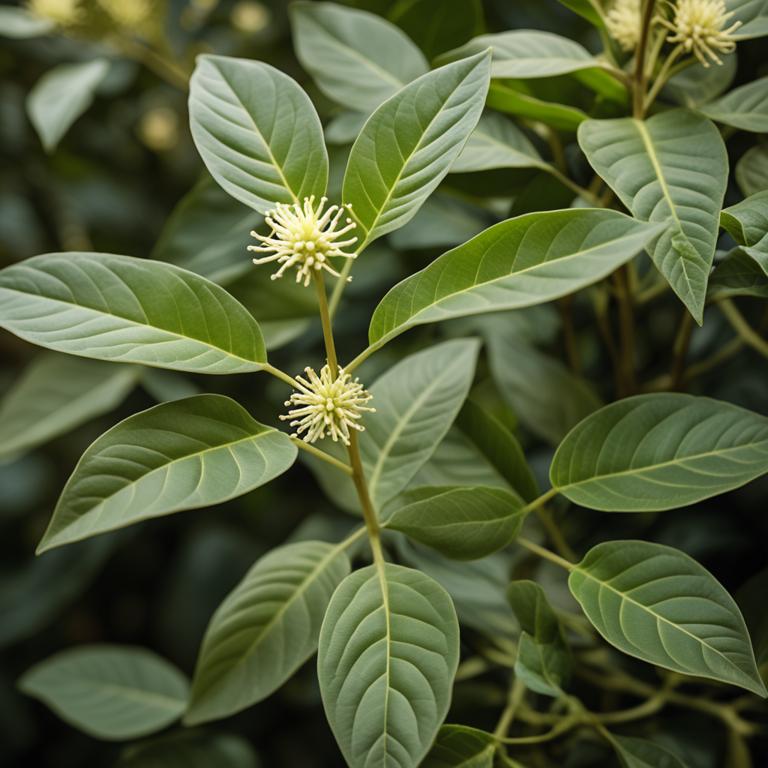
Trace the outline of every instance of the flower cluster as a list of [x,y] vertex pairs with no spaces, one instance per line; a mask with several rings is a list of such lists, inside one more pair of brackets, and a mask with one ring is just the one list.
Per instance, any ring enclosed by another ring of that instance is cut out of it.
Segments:
[[28,0],[28,8],[31,13],[38,17],[48,19],[62,26],[76,23],[82,18],[83,10],[80,6],[79,0]]
[[727,12],[724,0],[678,0],[674,8],[674,19],[670,20],[662,16],[657,17],[657,21],[671,32],[667,38],[668,42],[682,46],[684,52],[694,54],[703,66],[708,67],[712,61],[723,64],[717,53],[727,54],[734,51],[736,44],[732,34],[742,25],[738,20],[727,26],[734,15],[733,11]]
[[358,423],[364,412],[375,412],[374,408],[365,406],[373,397],[362,385],[357,378],[352,380],[350,375],[339,368],[335,378],[328,364],[321,369],[319,376],[311,367],[304,368],[307,378],[295,377],[300,389],[285,402],[285,406],[295,406],[285,415],[280,416],[281,421],[291,419],[290,426],[297,428],[293,437],[303,436],[303,440],[308,443],[313,443],[329,434],[334,442],[340,441],[346,445],[350,444],[350,428],[363,432],[363,427]]
[[637,46],[639,41],[641,25],[641,0],[615,0],[606,16],[606,26],[611,37],[617,41],[624,51],[633,51]]
[[352,210],[350,205],[333,205],[323,211],[328,198],[322,197],[318,207],[314,208],[315,197],[304,198],[303,204],[280,204],[267,214],[265,221],[273,229],[269,236],[264,236],[252,231],[251,235],[263,244],[247,246],[249,251],[267,253],[271,255],[253,260],[255,265],[279,262],[280,268],[272,275],[272,279],[280,278],[291,267],[297,267],[296,281],[308,286],[314,271],[325,270],[337,277],[342,276],[329,264],[329,259],[335,257],[356,258],[357,252],[343,250],[357,242],[356,236],[340,240],[357,225],[347,216],[342,227],[338,228],[344,215]]

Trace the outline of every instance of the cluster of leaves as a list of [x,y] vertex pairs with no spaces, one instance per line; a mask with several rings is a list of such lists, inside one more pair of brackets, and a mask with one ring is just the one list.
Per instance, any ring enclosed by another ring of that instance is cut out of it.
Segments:
[[[293,471],[299,454],[331,504],[350,515],[341,534],[301,535],[258,558],[209,619],[191,683],[171,663],[144,649],[103,643],[77,646],[41,661],[23,675],[19,686],[91,736],[123,743],[157,733],[183,718],[184,730],[128,746],[119,765],[255,764],[248,743],[196,727],[234,715],[276,694],[316,652],[321,703],[339,749],[348,766],[529,766],[561,764],[562,748],[573,765],[606,765],[606,746],[624,766],[747,767],[762,748],[757,718],[764,717],[766,628],[758,603],[766,576],[759,562],[739,605],[714,575],[678,546],[673,533],[655,534],[659,511],[684,508],[685,527],[700,528],[707,501],[768,473],[768,420],[754,408],[685,392],[724,361],[764,359],[768,346],[753,321],[768,293],[768,179],[765,147],[739,132],[768,132],[764,78],[728,90],[734,71],[688,63],[666,82],[662,61],[622,55],[606,33],[603,6],[589,0],[563,3],[591,24],[600,57],[565,35],[524,29],[474,36],[480,3],[465,7],[461,28],[415,42],[384,16],[329,3],[295,2],[289,16],[297,59],[338,111],[324,126],[306,92],[281,69],[251,58],[200,54],[189,87],[190,133],[208,173],[175,209],[148,259],[83,250],[35,255],[0,271],[0,325],[20,340],[48,349],[7,392],[0,409],[1,456],[15,458],[120,404],[139,381],[160,403],[120,420],[86,448],[64,487],[37,551],[41,553],[172,513],[221,505]],[[275,205],[328,193],[353,207],[359,254],[326,297],[253,268],[244,252],[247,235]],[[346,370],[361,374],[376,405],[347,453],[328,441],[310,447],[273,426],[293,369],[335,355],[332,318]],[[29,100],[29,109],[45,146],[51,149],[88,104],[108,68],[90,60]],[[669,707],[717,719],[726,737],[705,757],[654,715]],[[211,374],[275,380],[258,400],[259,422],[235,397],[196,390]],[[768,35],[768,18],[758,3],[731,1],[744,40]],[[420,28],[435,8],[413,1],[389,14],[405,28]],[[12,15],[18,37],[50,31],[23,13]],[[296,502],[308,513],[325,503],[308,479]],[[427,261],[419,271],[408,261],[398,283],[396,249]],[[733,136],[742,155],[730,179],[727,139]],[[159,50],[148,47],[157,70],[178,79]],[[568,365],[546,353],[561,331]],[[642,699],[636,706],[613,710],[610,696]],[[643,331],[656,313],[677,327]],[[749,692],[722,699],[721,683]],[[471,716],[473,695],[492,713]],[[649,49],[662,54],[663,33]],[[628,524],[603,513],[627,513]],[[355,331],[368,324],[367,344]]]

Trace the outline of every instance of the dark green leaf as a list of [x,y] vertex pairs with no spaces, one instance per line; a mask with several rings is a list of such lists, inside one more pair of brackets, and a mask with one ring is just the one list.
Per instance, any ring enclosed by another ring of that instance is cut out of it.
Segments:
[[494,756],[496,745],[494,738],[491,734],[470,727],[458,725],[444,725],[440,729],[431,750],[421,764],[421,768],[493,768]]

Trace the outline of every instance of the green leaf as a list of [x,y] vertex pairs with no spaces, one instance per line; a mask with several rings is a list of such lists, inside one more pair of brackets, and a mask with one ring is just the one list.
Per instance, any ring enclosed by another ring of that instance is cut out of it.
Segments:
[[502,112],[520,117],[539,121],[559,130],[570,131],[575,131],[581,123],[588,119],[588,115],[580,109],[542,99],[524,91],[518,85],[514,86],[509,83],[497,82],[491,82],[488,93],[487,106]]
[[665,748],[653,742],[640,738],[611,735],[611,742],[624,768],[686,768],[685,764],[672,753]]
[[758,133],[768,133],[768,77],[764,77],[737,88],[717,100],[699,107],[699,111],[714,121],[743,130]]
[[762,696],[768,695],[758,673],[747,629],[738,607],[728,593],[710,573],[689,556],[673,548],[645,541],[613,541],[600,544],[590,550],[582,561],[573,568],[569,577],[570,590],[593,625],[607,641],[625,653],[655,665],[688,675],[702,677],[736,685]]
[[457,725],[445,725],[440,728],[434,744],[425,759],[421,764],[421,768],[493,768],[494,756],[496,745],[493,735],[471,727]]
[[736,75],[738,59],[736,55],[728,55],[723,58],[723,64],[716,66],[705,66],[699,62],[687,67],[670,78],[663,91],[664,96],[670,98],[683,107],[694,109],[711,101],[720,95],[730,87]]
[[459,660],[459,627],[450,597],[438,583],[419,571],[389,563],[363,568],[347,577],[333,595],[321,629],[318,657],[318,675],[325,712],[349,768],[398,765],[402,768],[416,768],[429,749],[449,707],[453,680]]
[[727,12],[734,12],[734,16],[729,22],[742,21],[742,26],[737,29],[734,35],[739,39],[749,39],[768,35],[768,0],[725,0]]
[[148,519],[180,511],[218,504],[257,488],[287,470],[294,462],[297,450],[286,434],[258,423],[235,401],[220,395],[206,394],[161,404],[126,419],[98,438],[84,453],[63,491],[48,528],[38,548],[38,552]]
[[116,362],[136,363],[191,372],[221,374],[259,371],[267,359],[260,329],[252,316],[222,288],[198,276],[172,265],[124,256],[85,252],[47,253],[0,270],[0,326],[31,343],[70,354]]
[[207,174],[180,201],[167,220],[151,254],[152,259],[171,263],[200,275],[220,285],[228,285],[255,269],[246,249],[250,239],[249,232],[263,224],[264,218],[228,195]]
[[248,741],[241,737],[228,734],[199,731],[190,731],[173,734],[129,747],[125,754],[117,764],[117,768],[214,768],[258,768],[259,763]]
[[539,168],[548,169],[549,165],[541,159],[540,155],[524,133],[508,119],[497,113],[490,112],[481,116],[476,128],[470,135],[459,156],[451,168],[451,173],[472,172],[500,168]]
[[42,76],[29,93],[27,100],[27,110],[29,117],[39,136],[46,151],[52,152],[69,128],[91,105],[96,91],[108,72],[109,64],[106,59],[94,59],[87,62],[57,65]]
[[442,255],[421,271],[407,278],[389,291],[374,311],[369,330],[369,342],[379,347],[406,330],[418,325],[470,315],[524,307],[547,302],[580,289],[605,277],[640,251],[660,233],[662,227],[645,225],[615,211],[597,209],[575,209],[529,214],[498,223],[464,244]]
[[52,20],[35,15],[25,8],[19,7],[0,7],[0,37],[16,39],[25,39],[48,34],[55,29],[55,24]]
[[[445,342],[404,358],[380,377],[369,389],[373,396],[371,403],[377,412],[366,415],[364,422],[365,430],[359,437],[359,446],[370,495],[377,509],[404,489],[437,449],[456,417],[467,395],[473,379],[479,347],[477,340],[464,339]],[[314,465],[316,478],[329,497],[347,510],[358,510],[358,503],[354,488],[349,476],[323,463]],[[327,440],[319,447],[345,459],[347,453]]]
[[547,696],[558,697],[563,696],[563,688],[569,678],[571,669],[571,658],[559,620],[550,605],[542,588],[532,581],[518,580],[510,584],[507,594],[522,631],[519,640],[515,671],[518,678],[522,680],[529,689]]
[[736,180],[743,194],[749,196],[768,189],[768,146],[758,145],[747,150],[736,165],[735,174]]
[[524,518],[522,501],[517,495],[498,488],[484,487],[434,487],[428,486],[407,491],[398,498],[396,508],[386,522],[388,528],[399,531],[449,557],[460,560],[480,559],[506,546],[518,535]]
[[768,190],[753,195],[735,205],[725,209],[721,213],[721,225],[736,241],[739,245],[743,246],[742,250],[754,259],[768,275]]
[[551,465],[550,476],[553,487],[575,503],[598,510],[619,512],[664,510],[691,504],[743,485],[768,471],[768,418],[725,402],[677,393],[638,395],[610,404],[588,417],[571,431],[558,448]]
[[293,79],[268,64],[250,60],[202,54],[198,59],[190,84],[189,112],[192,135],[200,155],[214,179],[232,196],[263,214],[279,203],[291,203],[313,195],[319,197],[325,192],[328,176],[328,159],[319,118],[309,98]]
[[20,455],[65,433],[95,417],[110,411],[121,403],[137,382],[141,370],[134,367],[80,359],[52,353],[44,353],[34,359],[0,402],[0,458]]
[[467,436],[489,462],[520,497],[526,501],[531,501],[539,495],[538,483],[526,461],[522,448],[513,433],[503,424],[471,399],[466,401],[458,416],[456,424],[463,434]]
[[579,144],[596,172],[610,185],[627,208],[639,219],[667,224],[667,228],[650,247],[650,253],[656,265],[700,325],[702,321],[708,277],[713,260],[718,230],[718,219],[727,183],[728,161],[724,143],[716,127],[706,118],[681,110],[671,110],[642,121],[626,118],[614,120],[591,120],[581,125],[578,134]]
[[418,47],[396,26],[374,14],[330,3],[295,2],[290,5],[290,14],[297,57],[303,66],[312,76],[323,93],[341,105],[360,111],[371,111],[407,84],[428,71],[428,64]]
[[222,603],[211,620],[204,638],[194,678],[190,706],[184,722],[193,725],[229,716],[264,699],[280,687],[316,650],[323,616],[334,591],[352,569],[342,547],[314,541],[304,541],[274,549],[258,561]]
[[345,111],[332,118],[325,126],[324,132],[326,143],[330,145],[344,145],[351,144],[357,137],[369,116],[367,113],[355,111]]
[[537,350],[525,341],[511,334],[495,335],[489,334],[487,338],[489,358],[492,374],[503,397],[517,415],[521,423],[534,434],[555,445],[580,421],[601,406],[602,402],[587,381],[575,375],[558,360]]
[[764,257],[760,263],[741,248],[735,248],[730,252],[717,264],[709,282],[709,295],[714,299],[727,298],[737,296],[749,296],[761,298],[768,298],[768,261]]
[[145,649],[125,646],[91,645],[82,646],[56,654],[28,670],[19,681],[19,687],[26,694],[42,701],[67,723],[96,738],[121,741],[139,737],[161,730],[178,719],[187,707],[188,685],[185,677],[170,663]]
[[402,226],[412,217],[450,169],[467,138],[478,122],[485,101],[490,69],[490,54],[482,53],[429,72],[406,86],[380,106],[369,119],[352,147],[343,183],[343,200],[354,205],[354,215],[359,226],[360,248],[375,239]]

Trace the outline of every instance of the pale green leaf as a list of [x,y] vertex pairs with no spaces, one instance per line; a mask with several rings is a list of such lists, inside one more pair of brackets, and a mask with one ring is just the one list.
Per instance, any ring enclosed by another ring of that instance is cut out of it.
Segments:
[[740,39],[747,39],[768,36],[768,0],[725,0],[727,12],[733,12],[735,16],[728,22],[740,21],[743,25],[735,31],[735,36]]
[[19,687],[25,693],[42,701],[65,721],[90,735],[101,739],[122,741],[146,735],[160,730],[177,720],[187,706],[188,684],[183,675],[168,662],[145,649],[125,646],[85,645],[56,654],[28,670],[19,681]]
[[676,393],[635,396],[610,404],[585,419],[570,432],[560,445],[552,461],[550,476],[553,486],[573,502],[595,509],[614,512],[653,511],[685,506],[743,485],[768,471],[768,418],[725,402]]
[[416,768],[429,749],[449,707],[453,680],[459,660],[459,627],[450,597],[438,583],[419,571],[392,564],[365,567],[346,578],[333,595],[321,629],[318,657],[318,675],[325,711],[335,737],[350,768],[397,765],[401,768]]
[[212,618],[203,641],[193,683],[191,702],[184,722],[192,725],[229,716],[264,699],[280,687],[316,650],[323,616],[334,591],[351,570],[348,558],[341,547],[317,541],[303,541],[274,549],[258,561],[222,603]]
[[492,82],[489,88],[487,102],[488,107],[508,114],[539,121],[559,130],[570,131],[575,131],[581,123],[588,119],[588,115],[578,108],[541,99],[527,92],[518,84],[508,82]]
[[522,500],[515,494],[499,488],[450,486],[446,487],[427,487],[410,489],[398,497],[393,513],[386,520],[386,527],[401,532],[449,557],[460,560],[480,559],[508,545],[518,534],[524,519]]
[[27,112],[47,152],[53,151],[70,126],[88,109],[92,102],[97,88],[103,80],[109,68],[107,59],[95,59],[80,63],[58,65],[44,74],[29,93],[27,100]]
[[546,302],[573,292],[605,277],[651,242],[663,229],[659,226],[650,226],[614,211],[598,209],[575,209],[528,214],[496,224],[466,243],[444,254],[421,271],[407,278],[389,291],[374,312],[369,330],[369,341],[379,347],[406,330],[417,325],[487,312],[520,308]]
[[472,172],[500,168],[539,168],[548,169],[549,165],[541,159],[540,155],[525,134],[513,122],[499,114],[490,112],[483,115],[451,168],[452,173]]
[[739,609],[729,594],[709,572],[689,556],[671,547],[645,541],[612,541],[600,544],[590,550],[582,561],[573,568],[569,577],[569,587],[590,621],[607,641],[625,653],[655,665],[687,675],[702,677],[736,685],[762,696],[768,695],[758,673],[747,629]]
[[611,735],[611,742],[624,768],[686,768],[685,764],[674,754],[665,748],[653,742],[641,738]]
[[575,375],[557,359],[541,352],[513,334],[487,334],[489,357],[492,374],[503,397],[517,415],[521,423],[534,434],[555,445],[580,421],[601,406],[602,402],[586,380]]
[[245,738],[228,734],[197,730],[177,733],[130,746],[117,764],[117,768],[257,768],[260,764],[249,743]]
[[735,178],[743,194],[749,196],[763,191],[768,190],[768,145],[757,145],[746,151],[737,163],[735,171]]
[[559,2],[584,18],[597,27],[604,27],[604,23],[602,15],[602,10],[598,0],[559,0]]
[[694,109],[711,101],[719,96],[731,86],[737,71],[738,58],[735,54],[723,57],[723,64],[716,66],[705,66],[699,62],[685,68],[670,78],[663,91],[663,95],[670,98],[683,107]]
[[768,133],[768,77],[764,77],[732,90],[724,96],[716,100],[699,107],[699,111],[714,121],[743,130],[758,133]]
[[141,370],[135,367],[81,359],[53,353],[43,353],[28,366],[0,403],[0,458],[19,455],[47,442],[102,414],[107,413],[120,404],[137,382]]
[[427,72],[429,67],[419,48],[396,26],[372,13],[325,2],[294,2],[289,6],[297,57],[325,94],[338,103],[355,110],[370,112],[408,83]]
[[200,373],[224,374],[259,371],[267,360],[260,328],[251,315],[222,288],[190,272],[168,264],[118,255],[82,252],[47,254],[31,258],[0,271],[0,326],[31,343],[70,354],[116,362],[126,362]]
[[125,419],[96,440],[84,453],[63,491],[48,528],[38,548],[38,552],[148,519],[180,511],[218,504],[248,492],[281,474],[293,464],[297,450],[286,434],[258,423],[235,401],[220,395],[206,394],[161,404]]
[[329,121],[324,128],[324,132],[326,143],[330,145],[345,145],[353,143],[362,129],[369,116],[367,113],[352,111],[346,111],[336,116]]
[[35,15],[24,7],[0,7],[0,37],[16,39],[25,39],[48,34],[55,29],[55,24],[52,20]]
[[436,740],[427,756],[421,764],[421,768],[493,768],[496,745],[494,738],[491,734],[477,729],[459,725],[445,725],[440,728]]
[[282,72],[263,62],[212,55],[198,56],[196,68],[191,80],[189,107],[192,136],[203,160],[214,179],[233,197],[262,213],[274,208],[276,203],[291,203],[313,195],[319,197],[325,192],[328,176],[328,159],[319,118],[309,98],[295,81]]
[[656,265],[700,325],[702,321],[708,277],[713,260],[718,230],[718,220],[727,182],[728,160],[724,143],[716,127],[707,119],[684,110],[671,110],[642,121],[626,118],[611,120],[591,120],[579,126],[579,144],[596,172],[610,185],[627,208],[639,219],[668,225],[665,232],[651,245],[649,251]]
[[343,200],[354,205],[354,214],[359,227],[360,246],[400,227],[410,220],[449,170],[481,115],[489,80],[490,54],[482,53],[425,74],[399,91],[376,110],[366,124],[352,147],[343,183]]

